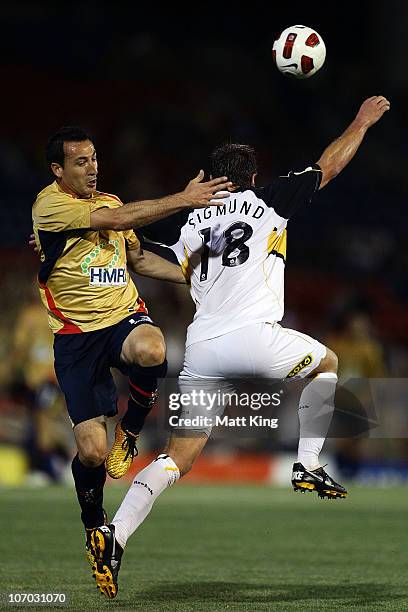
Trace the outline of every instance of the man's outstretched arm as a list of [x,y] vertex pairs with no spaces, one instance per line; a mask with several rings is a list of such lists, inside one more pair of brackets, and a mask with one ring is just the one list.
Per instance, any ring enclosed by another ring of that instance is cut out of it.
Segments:
[[186,284],[186,280],[183,274],[180,266],[173,263],[152,252],[139,248],[137,249],[133,249],[127,252],[127,260],[128,266],[131,270],[140,275],[160,280],[164,280],[176,283]]
[[384,96],[374,96],[364,101],[359,110],[354,120],[345,131],[342,135],[327,147],[320,158],[317,162],[322,171],[322,179],[320,185],[320,189],[339,174],[354,156],[362,141],[368,129],[377,122],[390,107],[390,103]]
[[[129,203],[119,208],[111,209],[103,208],[91,213],[91,230],[111,229],[118,231],[135,228],[150,224],[163,218],[187,208],[203,208],[218,205],[217,200],[228,196],[227,190],[232,184],[226,177],[222,177],[203,182],[204,173],[201,169],[199,174],[189,182],[187,186],[182,192],[156,199]],[[217,192],[225,191],[221,194]]]

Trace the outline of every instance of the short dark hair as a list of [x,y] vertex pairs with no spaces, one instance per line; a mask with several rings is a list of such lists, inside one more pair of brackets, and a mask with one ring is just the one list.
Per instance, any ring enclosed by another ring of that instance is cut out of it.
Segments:
[[243,188],[247,188],[251,186],[251,179],[253,174],[257,172],[257,166],[255,150],[251,145],[232,143],[227,143],[216,148],[211,155],[211,173],[213,177],[225,176],[237,186]]
[[46,149],[46,160],[49,167],[53,163],[57,163],[63,167],[65,155],[64,152],[64,142],[82,142],[86,140],[91,140],[90,136],[81,128],[74,126],[65,126],[61,128],[49,138]]

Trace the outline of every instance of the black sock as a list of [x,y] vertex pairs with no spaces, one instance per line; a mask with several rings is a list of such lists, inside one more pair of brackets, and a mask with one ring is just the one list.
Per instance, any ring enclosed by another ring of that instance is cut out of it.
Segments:
[[146,418],[156,402],[157,394],[158,378],[164,378],[167,371],[167,359],[161,365],[146,367],[136,365],[132,367],[129,378],[129,392],[128,409],[121,422],[122,428],[130,431],[135,434],[140,432],[143,427]]
[[95,468],[86,467],[81,462],[77,453],[72,462],[72,469],[78,500],[81,507],[81,520],[86,528],[93,528],[104,524],[103,503],[103,489],[106,478],[106,471],[104,463]]

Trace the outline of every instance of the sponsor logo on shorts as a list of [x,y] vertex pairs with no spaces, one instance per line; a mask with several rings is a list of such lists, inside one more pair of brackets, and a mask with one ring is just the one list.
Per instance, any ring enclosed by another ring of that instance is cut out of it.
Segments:
[[136,320],[132,318],[133,319],[129,319],[129,323],[132,325],[138,325],[145,322],[151,323],[152,321],[150,317],[146,315],[141,315]]
[[127,272],[126,268],[118,268],[91,267],[89,270],[89,284],[92,286],[127,286]]
[[291,378],[297,375],[303,369],[311,364],[313,360],[313,358],[311,354],[309,354],[300,362],[288,373],[287,378]]

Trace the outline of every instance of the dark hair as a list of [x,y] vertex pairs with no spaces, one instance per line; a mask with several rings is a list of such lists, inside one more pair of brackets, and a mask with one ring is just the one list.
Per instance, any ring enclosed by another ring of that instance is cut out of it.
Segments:
[[46,160],[49,167],[53,163],[57,163],[63,167],[65,155],[64,152],[64,142],[82,142],[86,140],[91,140],[88,134],[81,128],[73,126],[66,126],[61,128],[49,138],[46,149]]
[[253,174],[257,172],[257,165],[255,152],[254,148],[249,145],[229,143],[218,147],[211,153],[211,172],[213,177],[225,176],[236,185],[242,188],[247,188],[251,186],[251,179]]

